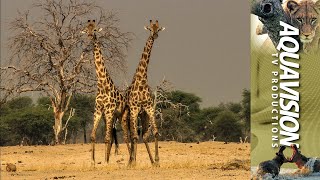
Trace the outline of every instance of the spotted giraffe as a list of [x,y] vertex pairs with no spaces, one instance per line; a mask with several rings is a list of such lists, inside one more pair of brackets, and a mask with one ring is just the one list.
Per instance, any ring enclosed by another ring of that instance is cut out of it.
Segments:
[[86,28],[82,32],[87,34],[89,38],[92,42],[94,48],[93,53],[95,61],[95,65],[97,80],[97,84],[98,90],[95,101],[94,122],[92,131],[91,135],[92,151],[92,164],[95,165],[95,151],[96,131],[101,118],[102,114],[104,115],[106,127],[105,144],[105,160],[108,164],[111,149],[113,141],[112,129],[114,125],[117,118],[121,120],[121,125],[123,130],[124,136],[124,140],[127,145],[129,153],[130,152],[128,140],[128,128],[127,124],[126,119],[121,119],[122,114],[123,114],[126,101],[125,97],[121,94],[114,84],[108,73],[104,63],[104,59],[101,52],[100,43],[97,38],[96,33],[101,31],[103,29],[97,29],[95,22],[95,20],[88,20],[88,24]]
[[[159,165],[158,144],[158,135],[159,135],[154,115],[155,111],[153,107],[153,100],[151,91],[149,86],[147,82],[147,70],[154,41],[154,40],[158,38],[158,33],[166,28],[159,26],[158,20],[154,23],[150,19],[150,25],[145,27],[146,30],[150,31],[150,34],[143,51],[142,56],[132,82],[128,89],[126,93],[127,101],[127,106],[124,114],[122,118],[127,119],[128,114],[130,114],[130,122],[131,144],[131,149],[129,162],[128,166],[135,166],[136,162],[136,155],[138,138],[137,119],[140,111],[147,115],[141,119],[144,121],[143,124],[147,124],[148,127],[144,127],[146,131],[143,136],[143,140],[149,155],[150,160],[152,164],[157,166]],[[152,128],[155,140],[155,161],[153,160],[148,143],[148,139]]]

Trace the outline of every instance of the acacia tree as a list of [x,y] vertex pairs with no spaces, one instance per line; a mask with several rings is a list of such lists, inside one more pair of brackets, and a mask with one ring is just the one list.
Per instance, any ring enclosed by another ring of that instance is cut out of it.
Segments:
[[241,137],[242,134],[241,129],[241,125],[239,122],[238,118],[235,113],[232,112],[228,110],[221,112],[217,117],[215,123],[215,130],[214,134],[217,134],[217,137],[224,141],[225,143],[226,144],[231,141],[235,142],[236,141],[237,141],[239,137]]
[[[112,75],[116,72],[125,72],[125,53],[132,38],[133,33],[127,32],[121,32],[118,26],[119,20],[114,12],[108,11],[98,6],[93,1],[59,0],[37,1],[29,11],[20,14],[10,24],[10,28],[12,35],[8,40],[8,48],[10,51],[10,56],[6,66],[1,67],[1,74],[2,78],[1,89],[6,92],[5,97],[17,93],[36,91],[43,93],[50,98],[53,109],[55,122],[53,127],[55,136],[55,143],[60,143],[60,136],[62,129],[62,118],[69,107],[70,100],[73,94],[77,92],[83,92],[90,93],[95,91],[95,87],[96,80],[93,60],[91,51],[92,47],[86,36],[80,33],[86,25],[88,19],[95,19],[98,26],[104,29],[99,35],[99,39],[104,55],[107,60],[106,64],[113,70]],[[40,13],[42,17],[34,17],[32,12]]]

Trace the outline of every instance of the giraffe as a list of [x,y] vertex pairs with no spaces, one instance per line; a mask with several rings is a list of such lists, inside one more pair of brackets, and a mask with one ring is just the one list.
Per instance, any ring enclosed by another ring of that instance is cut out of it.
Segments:
[[[123,114],[126,101],[125,97],[121,94],[114,84],[108,73],[104,64],[104,59],[101,52],[100,44],[97,38],[96,34],[97,30],[99,33],[103,28],[97,29],[95,20],[88,20],[88,25],[82,33],[86,33],[93,44],[93,54],[95,61],[95,67],[96,71],[98,92],[96,96],[95,103],[94,119],[94,123],[91,135],[92,151],[92,164],[95,165],[95,151],[96,131],[102,115],[104,113],[105,122],[106,126],[105,145],[105,160],[108,164],[111,149],[113,141],[113,134],[116,134],[115,129],[112,129],[115,123],[115,119],[117,118],[121,120],[121,124],[123,131],[125,144],[126,142],[128,149],[130,153],[130,149],[128,141],[128,128],[126,120],[121,118],[122,114]],[[115,138],[116,148],[117,152],[117,142]]]
[[[150,25],[145,27],[146,30],[151,31],[143,51],[142,55],[131,84],[127,90],[126,94],[127,100],[127,105],[126,109],[122,118],[126,119],[129,113],[130,115],[130,122],[131,144],[131,149],[129,162],[128,166],[135,166],[136,162],[136,156],[138,136],[137,123],[137,118],[139,115],[140,110],[148,116],[142,117],[142,124],[146,124],[150,126],[144,128],[146,130],[142,137],[149,155],[150,160],[152,164],[157,166],[159,165],[158,144],[158,130],[155,121],[152,94],[149,86],[147,82],[147,69],[149,62],[150,56],[154,41],[158,37],[158,33],[166,28],[162,27],[159,27],[158,19],[154,24],[150,19]],[[148,139],[150,134],[151,128],[152,128],[155,140],[155,161],[153,160],[148,143]]]

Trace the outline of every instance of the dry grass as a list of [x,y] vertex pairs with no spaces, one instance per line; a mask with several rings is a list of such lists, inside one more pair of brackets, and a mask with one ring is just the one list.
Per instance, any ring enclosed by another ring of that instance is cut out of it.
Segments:
[[[109,165],[104,163],[104,144],[96,144],[96,164],[95,168],[91,166],[91,160],[90,162],[91,153],[89,144],[80,145],[82,144],[59,146],[36,146],[22,147],[18,146],[6,147],[1,147],[1,179],[99,179],[124,179],[130,177],[130,179],[227,179],[249,179],[250,175],[250,153],[249,144],[234,144],[236,143],[225,144],[218,142],[188,143],[166,142],[159,142],[160,162],[160,168],[152,167],[143,143],[138,145],[137,166],[133,168],[127,168],[128,153],[124,144],[120,144],[120,154],[116,156],[112,154]],[[5,167],[6,163],[14,163],[17,167],[17,172],[6,172]],[[153,147],[153,142],[150,146]]]

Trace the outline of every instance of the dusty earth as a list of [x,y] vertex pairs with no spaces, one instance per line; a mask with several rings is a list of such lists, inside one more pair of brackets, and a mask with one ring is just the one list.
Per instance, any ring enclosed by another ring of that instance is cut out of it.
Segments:
[[[137,166],[134,168],[127,168],[128,154],[125,144],[120,144],[120,151],[119,155],[112,154],[109,165],[104,163],[104,144],[97,144],[96,147],[96,167],[92,168],[90,158],[91,152],[91,148],[90,144],[63,145],[55,146],[21,146],[1,147],[1,180],[12,179],[111,179],[192,179],[250,179],[250,144],[237,144],[235,143],[225,144],[219,142],[183,143],[171,142],[159,142],[160,164],[160,168],[152,167],[143,143],[138,145],[137,160]],[[17,172],[6,172],[6,163],[11,163],[15,164],[17,168]],[[153,143],[150,143],[151,147],[153,147]]]

